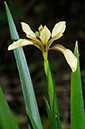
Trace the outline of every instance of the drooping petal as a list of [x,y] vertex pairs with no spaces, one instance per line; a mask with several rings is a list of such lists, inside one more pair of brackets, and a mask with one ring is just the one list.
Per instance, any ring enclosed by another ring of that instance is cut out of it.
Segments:
[[56,36],[60,33],[63,33],[65,30],[66,26],[66,22],[64,21],[60,21],[62,22],[58,22],[57,25],[56,23],[52,31],[52,37]]
[[10,46],[9,44],[8,50],[12,50],[23,46],[29,45],[33,45],[34,44],[30,41],[25,39],[19,39],[18,41],[14,41]]
[[74,55],[71,50],[67,49],[66,48],[64,55],[67,61],[73,72],[75,72],[77,68],[77,59]]
[[44,46],[45,45],[46,45],[51,35],[50,31],[45,25],[42,31],[40,31],[40,38]]
[[71,50],[67,49],[63,46],[59,44],[56,45],[50,49],[57,50],[63,53],[65,58],[67,62],[71,68],[73,72],[75,72],[77,68],[77,59],[74,55]]
[[25,32],[28,38],[34,37],[35,39],[36,37],[36,36],[34,32],[32,31],[29,25],[23,22],[21,22],[22,28],[24,32]]

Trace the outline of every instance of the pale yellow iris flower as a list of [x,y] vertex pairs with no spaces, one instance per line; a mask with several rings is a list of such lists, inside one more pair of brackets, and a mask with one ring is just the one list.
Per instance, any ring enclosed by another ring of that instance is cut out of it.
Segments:
[[8,48],[8,50],[16,49],[17,48],[28,45],[33,45],[40,49],[42,51],[44,60],[46,60],[48,57],[48,50],[54,49],[52,50],[57,50],[63,53],[65,58],[67,62],[71,68],[73,72],[75,72],[77,68],[77,59],[72,52],[72,51],[59,44],[54,45],[56,46],[50,47],[52,45],[53,41],[54,41],[60,38],[61,37],[62,37],[66,27],[66,22],[64,21],[60,21],[62,22],[58,22],[57,25],[56,23],[52,31],[52,34],[49,29],[45,26],[43,27],[41,24],[40,27],[37,29],[39,30],[34,33],[31,29],[29,25],[23,22],[21,22],[22,28],[25,33],[26,33],[26,37],[29,39],[19,39],[19,40],[12,43]]

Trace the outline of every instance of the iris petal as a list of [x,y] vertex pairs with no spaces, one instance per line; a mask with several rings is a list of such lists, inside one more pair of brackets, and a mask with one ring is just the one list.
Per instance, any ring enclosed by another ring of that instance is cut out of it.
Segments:
[[56,36],[57,34],[62,33],[65,31],[66,25],[65,26],[66,22],[64,21],[60,22],[59,22],[56,24],[55,25],[52,31],[52,37]]
[[50,31],[45,25],[42,31],[40,31],[40,38],[44,46],[45,45],[46,45],[51,35]]
[[35,39],[36,37],[36,36],[34,32],[32,31],[29,25],[23,22],[21,22],[22,28],[24,32],[25,32],[28,38],[34,37]]
[[18,41],[14,41],[10,46],[9,44],[8,50],[12,50],[20,47],[28,45],[32,45],[33,43],[31,41],[24,39],[19,39]]
[[65,58],[67,62],[71,68],[73,72],[75,72],[77,68],[77,59],[74,55],[71,50],[67,49],[63,46],[59,44],[58,44],[53,47],[49,49],[57,50],[63,53]]
[[66,49],[64,53],[64,55],[67,61],[73,72],[75,72],[77,68],[77,59],[74,55],[71,50],[67,49]]
[[18,41],[14,41],[10,46],[9,44],[8,50],[12,50],[20,47],[29,45],[33,45],[40,49],[42,52],[43,50],[43,48],[41,44],[37,42],[31,40],[31,41],[27,39],[19,39]]

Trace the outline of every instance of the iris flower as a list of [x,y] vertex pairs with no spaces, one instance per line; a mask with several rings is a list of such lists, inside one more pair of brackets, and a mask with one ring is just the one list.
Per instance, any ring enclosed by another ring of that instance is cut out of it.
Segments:
[[57,50],[63,53],[65,58],[67,62],[71,68],[73,72],[75,72],[77,68],[77,59],[72,52],[72,51],[59,44],[57,44],[52,47],[51,46],[53,42],[54,41],[58,39],[63,36],[63,34],[66,28],[66,23],[65,21],[61,21],[61,22],[56,23],[53,29],[52,30],[52,34],[50,31],[46,26],[45,24],[44,28],[41,24],[40,27],[37,29],[39,30],[34,33],[31,29],[29,25],[23,22],[21,22],[22,28],[23,30],[26,34],[27,39],[19,39],[18,41],[14,41],[10,46],[9,44],[8,50],[12,50],[23,46],[29,45],[33,45],[40,49],[42,52],[44,60],[47,60],[48,56],[48,51],[51,50]]

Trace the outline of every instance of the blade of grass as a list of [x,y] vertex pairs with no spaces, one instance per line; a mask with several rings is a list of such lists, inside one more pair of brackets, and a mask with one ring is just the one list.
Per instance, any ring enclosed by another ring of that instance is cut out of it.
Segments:
[[13,116],[9,107],[5,98],[2,90],[0,86],[0,125],[2,129],[19,129],[17,124]]
[[74,53],[77,58],[78,62],[78,64],[76,72],[73,73],[72,71],[71,76],[71,128],[74,129],[85,129],[85,125],[84,114],[84,106],[83,102],[82,87],[81,78],[80,69],[79,60],[78,47],[78,43],[76,42]]
[[[22,48],[18,48],[14,50],[14,53],[18,69],[21,83],[23,93],[24,97],[25,105],[28,109],[29,108],[31,114],[36,124],[39,129],[42,129],[42,127],[39,113],[37,104],[34,91],[31,79],[30,74],[26,60],[24,52]],[[10,28],[10,32],[12,41],[19,39],[19,38],[14,22],[12,16],[8,7],[7,3],[5,1],[5,6],[8,20],[9,28]],[[28,115],[28,112],[27,113]]]

